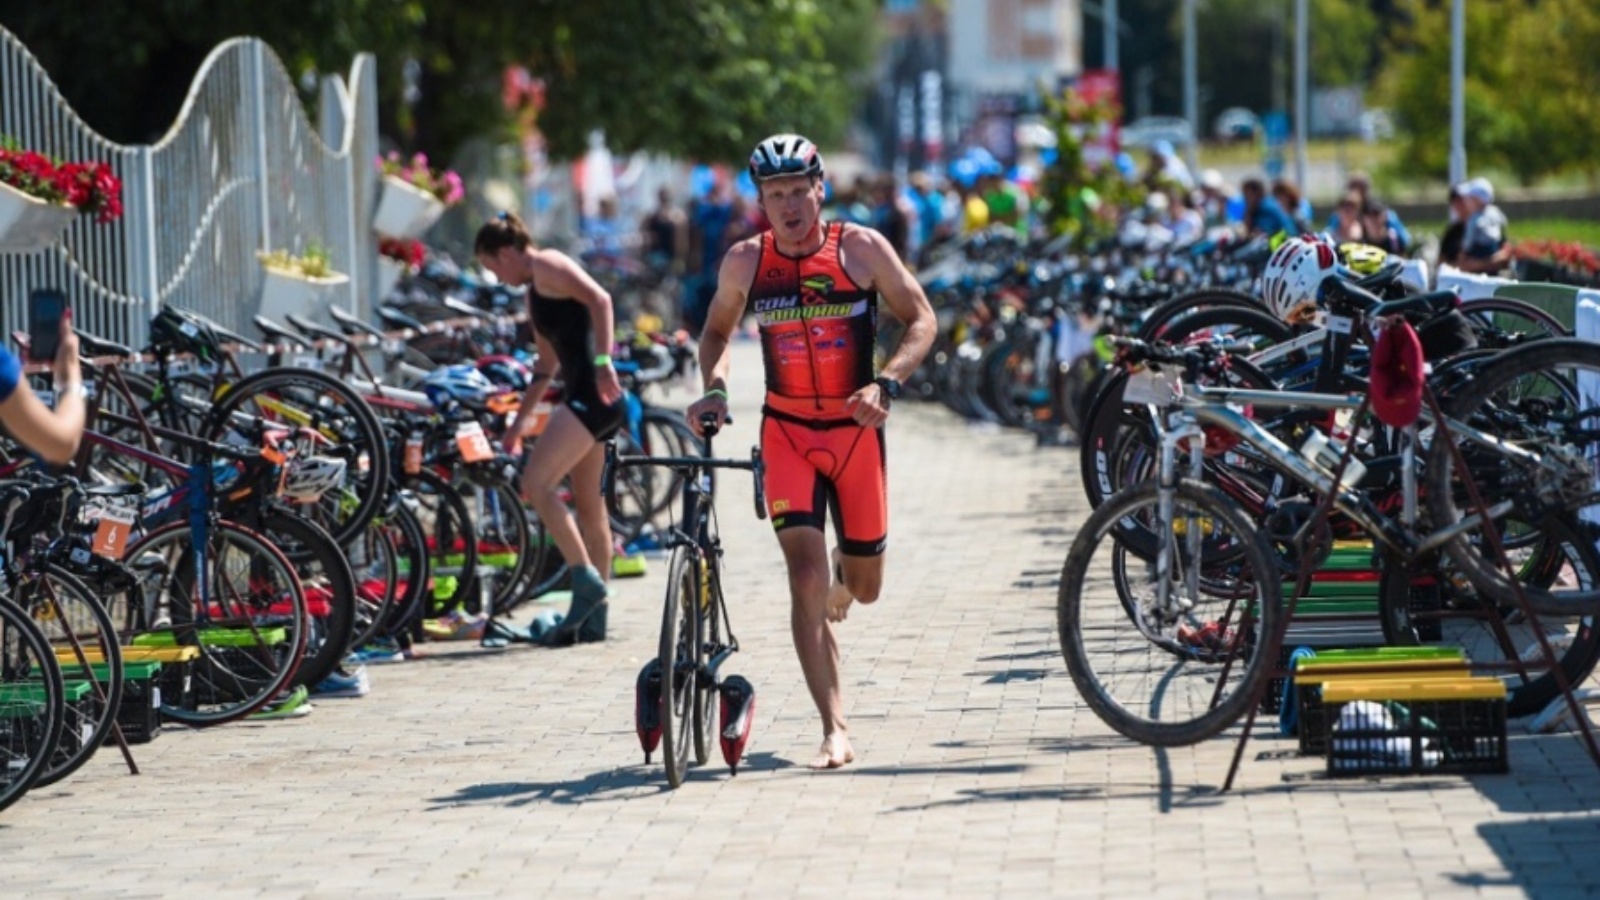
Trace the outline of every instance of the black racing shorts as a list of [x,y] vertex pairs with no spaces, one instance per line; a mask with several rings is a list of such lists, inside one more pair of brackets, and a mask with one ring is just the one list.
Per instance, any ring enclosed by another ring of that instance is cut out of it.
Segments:
[[606,441],[617,433],[626,420],[625,402],[619,399],[615,404],[606,405],[600,399],[597,392],[586,391],[567,395],[563,401],[590,433],[598,443]]

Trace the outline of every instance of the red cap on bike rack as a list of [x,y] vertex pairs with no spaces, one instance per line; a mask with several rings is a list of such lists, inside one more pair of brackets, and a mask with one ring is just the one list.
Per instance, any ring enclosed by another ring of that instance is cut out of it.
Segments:
[[1391,318],[1383,329],[1372,352],[1369,395],[1373,411],[1380,421],[1393,428],[1403,428],[1415,422],[1420,415],[1425,377],[1425,363],[1421,342],[1410,324],[1397,316]]

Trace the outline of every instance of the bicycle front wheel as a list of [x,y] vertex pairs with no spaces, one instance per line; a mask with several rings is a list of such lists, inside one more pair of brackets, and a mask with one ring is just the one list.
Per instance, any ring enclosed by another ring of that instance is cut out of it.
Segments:
[[[1220,733],[1244,714],[1253,688],[1272,666],[1260,650],[1281,614],[1280,574],[1266,540],[1223,494],[1200,483],[1183,480],[1174,491],[1172,516],[1163,523],[1158,485],[1149,482],[1112,495],[1084,524],[1065,561],[1058,598],[1058,625],[1062,651],[1071,677],[1090,708],[1115,731],[1148,746],[1179,746],[1197,743]],[[1133,520],[1164,538],[1148,555],[1117,537],[1118,525]]]
[[199,728],[233,721],[256,711],[291,686],[307,644],[309,624],[305,594],[293,566],[275,546],[256,533],[229,521],[209,523],[202,553],[195,553],[196,536],[187,523],[173,523],[148,534],[126,552],[140,570],[143,626],[131,641],[134,646],[191,646],[198,649],[188,690],[163,690],[162,716]]
[[691,743],[691,722],[694,717],[693,706],[696,692],[699,637],[699,567],[692,551],[681,547],[674,551],[671,561],[660,635],[659,660],[663,676],[661,696],[662,753],[669,785],[673,788],[679,787],[687,776]]

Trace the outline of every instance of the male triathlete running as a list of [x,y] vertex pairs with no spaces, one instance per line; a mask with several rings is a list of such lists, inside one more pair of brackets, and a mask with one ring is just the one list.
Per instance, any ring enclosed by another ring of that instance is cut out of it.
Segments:
[[[772,230],[732,245],[724,259],[699,350],[706,394],[687,411],[696,428],[703,413],[727,414],[728,344],[746,310],[757,316],[765,364],[766,392],[761,437],[767,504],[787,564],[792,603],[791,626],[801,667],[822,719],[824,740],[811,766],[817,769],[839,768],[855,760],[843,712],[838,646],[830,622],[843,621],[852,600],[870,604],[880,596],[887,531],[886,462],[883,428],[900,387],[929,350],[936,331],[934,315],[921,288],[881,234],[861,226],[821,222],[824,163],[814,144],[797,134],[779,134],[759,143],[748,166]],[[875,379],[873,365],[878,295],[907,327],[898,349]],[[831,507],[836,539],[831,565],[823,529],[824,507]]]

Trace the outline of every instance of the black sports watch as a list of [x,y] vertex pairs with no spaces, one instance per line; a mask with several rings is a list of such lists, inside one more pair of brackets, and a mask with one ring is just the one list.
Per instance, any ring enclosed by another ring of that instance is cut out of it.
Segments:
[[902,387],[901,382],[893,378],[886,376],[878,376],[873,382],[879,386],[890,401],[894,401],[900,398],[902,391]]

